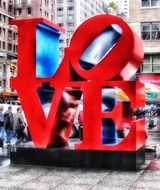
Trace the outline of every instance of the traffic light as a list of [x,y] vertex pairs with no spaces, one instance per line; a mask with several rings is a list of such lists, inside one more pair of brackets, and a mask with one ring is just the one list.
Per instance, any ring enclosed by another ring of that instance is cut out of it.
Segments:
[[14,64],[10,64],[10,72],[13,73],[15,69],[15,65]]

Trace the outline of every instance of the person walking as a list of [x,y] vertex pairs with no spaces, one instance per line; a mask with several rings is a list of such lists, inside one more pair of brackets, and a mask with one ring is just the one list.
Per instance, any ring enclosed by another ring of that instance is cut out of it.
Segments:
[[18,107],[17,110],[17,112],[14,116],[14,127],[16,131],[17,141],[15,143],[16,146],[20,144],[25,138],[26,142],[28,140],[27,135],[24,130],[25,130],[25,126],[26,128],[24,118],[22,112],[22,107]]
[[0,109],[0,147],[3,147],[4,135],[4,126],[3,128],[4,122],[4,113],[3,112],[4,108],[1,104]]
[[8,110],[4,113],[4,127],[6,134],[6,142],[9,147],[11,145],[11,141],[14,135],[15,135],[14,124],[14,120],[12,110],[12,106],[8,106]]

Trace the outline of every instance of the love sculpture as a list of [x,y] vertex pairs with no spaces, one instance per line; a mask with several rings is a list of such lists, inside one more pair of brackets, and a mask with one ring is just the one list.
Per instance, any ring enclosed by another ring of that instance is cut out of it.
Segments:
[[[109,15],[100,15],[89,19],[81,25],[75,32],[71,40],[69,47],[65,49],[65,54],[61,64],[58,63],[59,37],[63,29],[46,20],[41,18],[14,20],[10,23],[18,26],[18,72],[17,77],[11,79],[11,87],[16,89],[21,101],[33,141],[36,148],[68,147],[68,141],[72,128],[73,122],[79,102],[83,94],[83,140],[73,146],[75,150],[124,151],[137,151],[144,146],[146,138],[144,123],[144,119],[138,120],[133,119],[133,108],[144,107],[144,86],[140,82],[129,80],[135,74],[143,60],[143,49],[142,42],[137,36],[123,20],[117,17]],[[130,101],[128,109],[130,111],[124,115],[124,109],[123,102],[114,102],[115,98],[108,94],[105,96],[105,89],[112,90],[119,87],[128,97]],[[114,125],[115,129],[121,129],[126,122],[126,120],[130,128],[129,134],[117,144],[116,138],[110,139],[108,127]],[[109,104],[113,100],[111,108]],[[101,104],[104,103],[104,108]],[[108,105],[110,107],[105,109]]]

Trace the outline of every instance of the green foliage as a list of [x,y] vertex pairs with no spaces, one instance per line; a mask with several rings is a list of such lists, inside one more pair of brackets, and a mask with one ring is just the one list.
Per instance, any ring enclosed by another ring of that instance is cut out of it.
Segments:
[[108,7],[112,8],[114,11],[117,10],[118,6],[115,2],[110,2],[108,5]]

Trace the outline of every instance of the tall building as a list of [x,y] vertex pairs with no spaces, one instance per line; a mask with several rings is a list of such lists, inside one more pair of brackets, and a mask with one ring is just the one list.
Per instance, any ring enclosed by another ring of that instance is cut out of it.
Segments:
[[16,92],[14,89],[10,89],[10,77],[14,77],[16,75],[17,71],[17,31],[16,27],[9,25],[9,21],[12,19],[29,18],[42,17],[47,19],[51,21],[54,21],[55,14],[54,10],[54,0],[0,0],[0,90],[1,100],[3,99],[7,99],[7,96],[11,98],[16,98]]
[[51,21],[54,21],[54,0],[13,0],[13,1],[15,8],[15,18],[21,18],[42,17],[47,19]]
[[103,7],[104,3],[103,0],[100,1],[98,0],[55,0],[55,21],[59,26],[64,27],[66,31],[65,34],[63,34],[60,41],[61,45],[61,57],[63,57],[63,52],[64,48],[68,46],[70,40],[72,35],[77,27],[83,22],[90,17],[100,14],[104,14]]
[[17,55],[17,44],[16,39],[17,37],[16,32],[14,27],[9,25],[10,20],[14,18],[14,7],[11,0],[0,0],[0,94],[5,96],[9,96],[10,94],[14,93],[14,90],[10,89],[9,79],[11,76],[10,68],[12,65],[13,72],[15,67],[14,64],[14,60],[16,59]]
[[141,73],[160,73],[160,13],[159,15],[160,9],[160,0],[130,0],[129,3],[129,13],[130,11],[129,23],[130,25],[141,38],[143,40],[144,52],[145,53],[144,58],[144,63],[141,65],[140,70]]
[[118,10],[119,14],[123,16],[124,18],[128,19],[129,17],[129,0],[118,0],[117,4],[118,2]]

